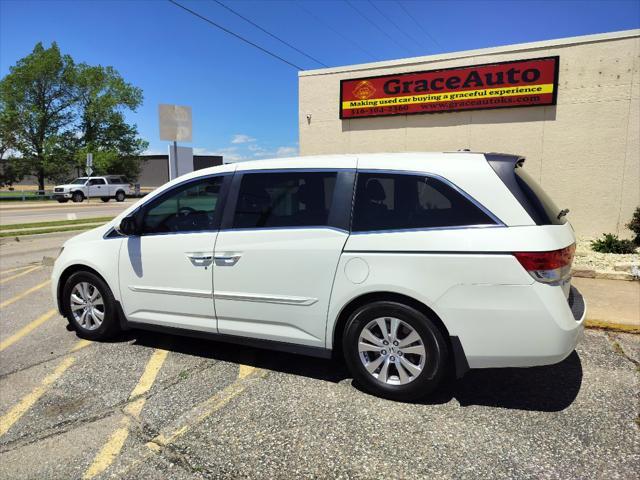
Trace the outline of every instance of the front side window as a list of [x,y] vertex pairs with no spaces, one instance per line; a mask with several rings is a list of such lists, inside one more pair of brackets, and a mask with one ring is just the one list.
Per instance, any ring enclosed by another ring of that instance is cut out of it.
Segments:
[[224,176],[219,176],[199,180],[177,187],[157,201],[153,202],[144,214],[142,230],[144,234],[186,232],[209,230],[214,228],[216,209],[219,203],[220,192]]
[[308,172],[267,173],[249,173],[243,175],[233,221],[233,228],[303,227],[327,225],[336,180],[337,172]]
[[458,191],[443,181],[426,175],[393,174],[385,173],[358,173],[352,228],[353,231],[370,231],[452,227],[470,225],[485,225],[496,224],[492,218]]

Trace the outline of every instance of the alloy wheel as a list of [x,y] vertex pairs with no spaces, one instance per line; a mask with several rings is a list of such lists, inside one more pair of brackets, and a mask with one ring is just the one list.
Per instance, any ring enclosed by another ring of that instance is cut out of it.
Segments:
[[359,357],[365,369],[379,382],[391,385],[404,385],[413,381],[422,373],[427,359],[427,355],[424,343],[417,331],[407,323],[397,318],[389,317],[381,317],[373,320],[364,327],[359,335],[358,346]]
[[94,330],[100,327],[105,317],[105,307],[103,298],[100,292],[96,286],[88,282],[80,282],[73,287],[70,297],[70,308],[73,316],[76,321],[83,329],[90,330]]

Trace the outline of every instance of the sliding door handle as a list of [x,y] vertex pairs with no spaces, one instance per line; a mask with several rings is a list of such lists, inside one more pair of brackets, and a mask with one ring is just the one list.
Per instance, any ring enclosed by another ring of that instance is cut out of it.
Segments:
[[226,256],[216,256],[214,257],[216,266],[233,266],[238,262],[241,257],[241,255],[230,255]]
[[199,253],[186,253],[187,258],[190,260],[193,266],[202,267],[207,267],[211,265],[213,261],[213,255],[207,253],[203,253],[197,252]]

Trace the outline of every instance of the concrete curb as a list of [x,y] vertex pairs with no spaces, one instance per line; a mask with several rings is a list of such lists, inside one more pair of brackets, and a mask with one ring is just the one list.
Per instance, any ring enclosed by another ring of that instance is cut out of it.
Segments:
[[636,281],[640,280],[640,277],[637,276],[629,272],[621,271],[604,271],[598,270],[577,268],[572,270],[572,277],[588,278],[592,278],[613,280],[632,281]]
[[604,330],[621,332],[635,334],[640,334],[640,325],[634,325],[623,323],[619,323],[605,320],[591,319],[586,319],[584,324],[586,328]]

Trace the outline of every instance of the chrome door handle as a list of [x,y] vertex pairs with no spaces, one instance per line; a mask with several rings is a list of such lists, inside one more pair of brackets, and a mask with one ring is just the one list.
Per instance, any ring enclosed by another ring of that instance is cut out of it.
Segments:
[[233,266],[238,262],[241,257],[241,255],[231,255],[227,256],[216,256],[214,257],[216,266]]
[[193,266],[202,267],[200,266],[207,267],[211,265],[214,257],[210,254],[204,253],[186,253],[187,258],[190,260]]

